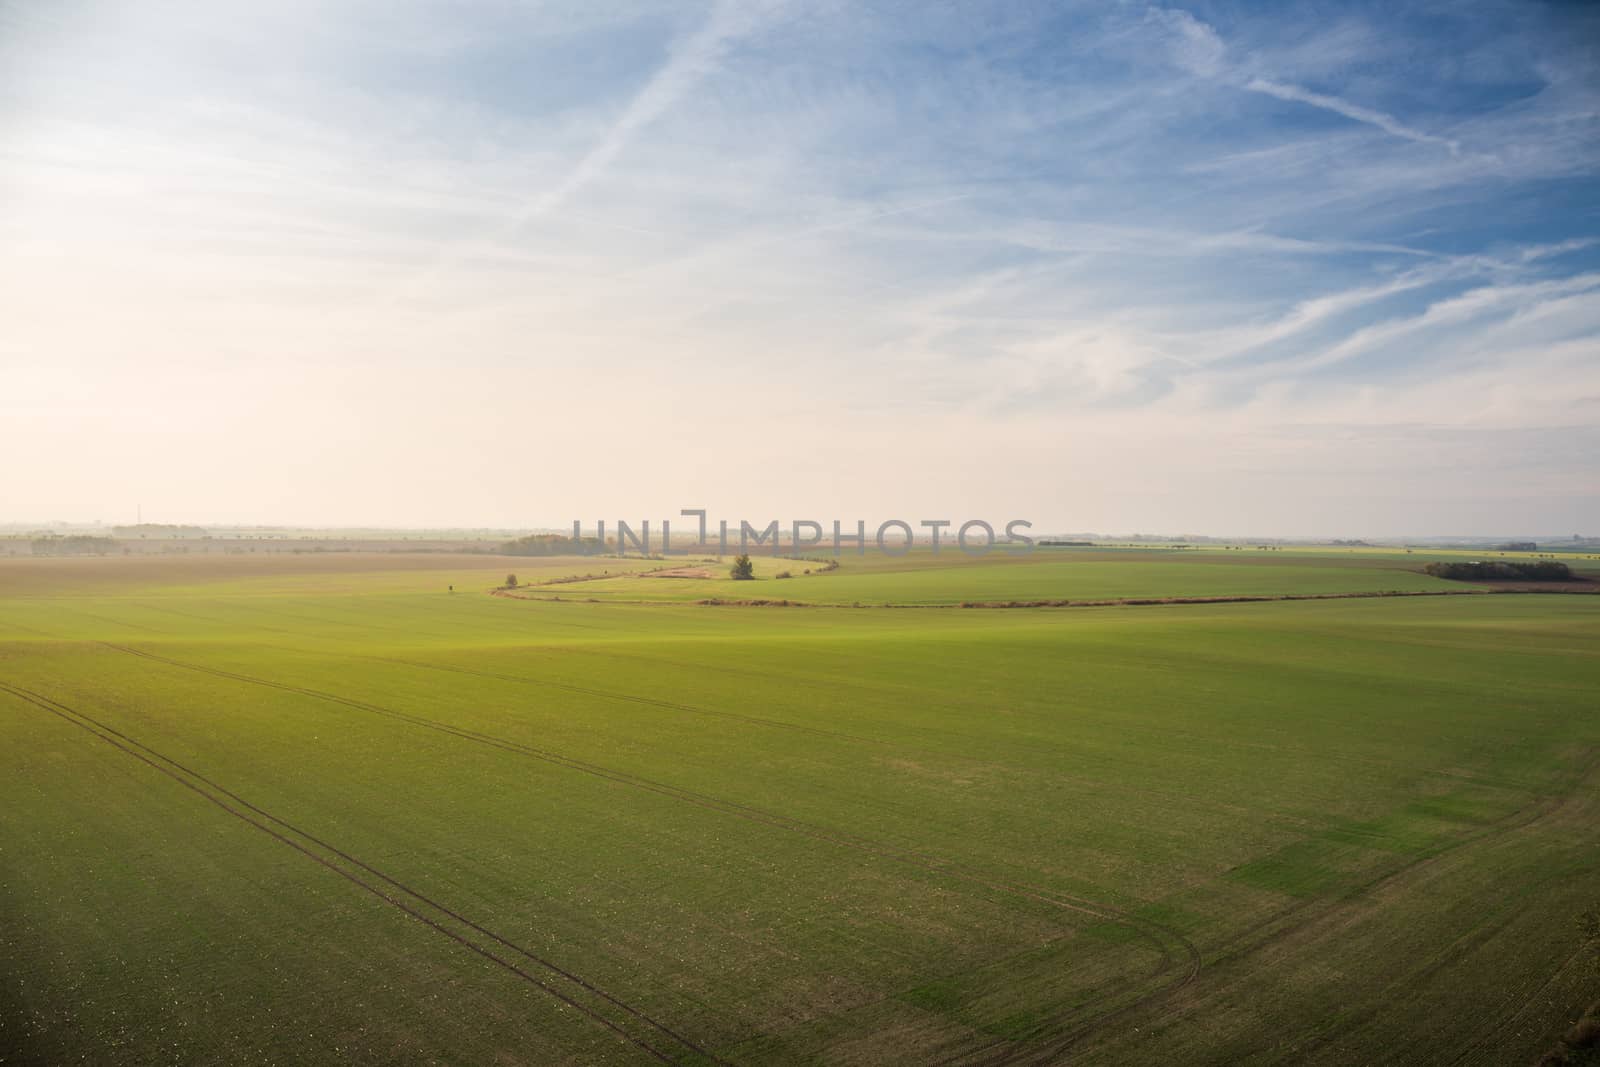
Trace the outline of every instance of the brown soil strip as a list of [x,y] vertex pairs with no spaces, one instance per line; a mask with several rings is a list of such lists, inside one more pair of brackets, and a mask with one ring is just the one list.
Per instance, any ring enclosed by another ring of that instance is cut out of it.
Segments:
[[1001,609],[1016,608],[1134,606],[1192,604],[1216,604],[1409,597],[1474,596],[1498,593],[1597,593],[1600,589],[1588,588],[1554,588],[1546,586],[1486,589],[1458,589],[1403,591],[1396,590],[1355,592],[1258,595],[1233,595],[1120,598],[1096,600],[1054,600],[987,602],[963,602],[959,607]]
[[1467,579],[1471,584],[1480,585],[1493,592],[1552,592],[1595,593],[1600,591],[1600,583],[1576,574],[1568,579],[1543,581],[1520,579]]
[[[665,578],[714,578],[712,572],[703,568],[690,566],[669,565],[669,566],[640,571],[621,571],[617,573],[593,573],[557,577],[524,583],[516,588],[536,588],[568,584],[626,578],[656,577]],[[513,591],[501,586],[489,591],[494,595],[505,595],[520,599]]]
[[[1551,584],[1488,588],[1401,591],[1397,590],[1326,593],[1212,595],[1202,596],[1134,597],[1084,600],[1052,599],[997,601],[965,601],[958,603],[822,603],[783,599],[746,598],[742,599],[708,598],[687,602],[695,606],[716,607],[785,607],[863,609],[995,609],[1074,608],[1248,603],[1418,597],[1509,595],[1600,595],[1600,585]],[[572,602],[549,597],[527,596],[501,589],[490,590],[492,595],[537,602]],[[670,606],[675,602],[607,598],[604,603]]]

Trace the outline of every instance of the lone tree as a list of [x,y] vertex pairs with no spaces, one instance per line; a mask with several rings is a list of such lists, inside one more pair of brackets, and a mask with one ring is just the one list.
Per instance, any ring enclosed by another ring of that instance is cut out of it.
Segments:
[[754,576],[753,564],[749,555],[744,554],[737,556],[730,570],[730,577],[735,580],[752,580]]
[[507,589],[515,589],[518,584],[516,575],[513,573],[507,575],[504,586]]

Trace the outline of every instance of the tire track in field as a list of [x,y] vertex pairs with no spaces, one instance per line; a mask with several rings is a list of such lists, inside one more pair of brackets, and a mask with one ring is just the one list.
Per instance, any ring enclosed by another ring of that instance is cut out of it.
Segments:
[[581,1003],[554,986],[460,934],[261,821],[243,812],[247,811],[388,884],[406,896],[562,978],[635,1018],[694,1054],[717,1064],[729,1063],[664,1024],[580,976],[499,935],[354,856],[250,802],[207,777],[76,708],[23,687],[0,681],[0,689],[85,731],[165,775],[227,813],[297,851],[420,922],[505,969],[616,1033],[619,1037],[662,1062],[677,1063],[678,1059],[632,1034],[601,1013]]
[[[339,626],[363,632],[383,631],[401,634],[414,638],[420,635],[448,640],[460,639],[460,632],[441,632],[433,630],[421,630],[414,627],[381,624],[364,621],[354,621],[322,615],[306,615],[252,603],[253,610],[283,618],[326,625]],[[563,620],[556,623],[569,629],[601,631],[604,627],[568,620]],[[482,621],[483,616],[469,616],[475,621]]]
[[[614,769],[475,730],[319,690],[173,659],[143,650],[102,642],[115,650],[189,670],[304,695],[396,719],[558,765],[732,813],[741,813],[839,844],[869,846],[882,858],[912,859],[932,864],[942,873],[963,871],[959,866],[932,855],[885,844],[844,831],[815,826],[798,819]],[[1057,898],[1100,911],[1087,912],[1101,919],[1114,919],[1124,914],[1112,908],[1057,892]],[[580,687],[561,686],[578,692],[692,710],[685,706]],[[994,881],[989,887],[1011,891],[1021,889],[1037,893],[1051,892]],[[1056,903],[1046,895],[1036,895],[1031,898],[1044,903]]]
[[[1380,871],[1347,891],[1348,897],[1359,898],[1454,851],[1525,829],[1561,811],[1600,764],[1600,753],[1591,748],[1585,751],[1564,789],[1543,795],[1472,832],[1417,853],[1413,858],[1387,870]],[[1215,962],[1243,956],[1274,944],[1291,936],[1301,927],[1324,917],[1322,912],[1295,926],[1279,926],[1284,921],[1324,901],[1311,897],[1298,902],[1238,932],[1216,946],[1216,951],[1237,946],[1235,951],[1219,956]],[[1260,940],[1244,944],[1247,939],[1263,931],[1268,931]]]
[[[1595,768],[1597,755],[1591,750],[1584,758],[1568,789],[1558,795],[1543,798],[1507,816],[1481,833],[1429,854],[1391,874],[1374,879],[1370,886],[1376,886],[1464,846],[1496,839],[1527,828],[1558,814],[1568,805]],[[1458,938],[1424,965],[1393,984],[1414,987],[1425,983],[1441,970],[1454,964],[1499,934],[1519,918],[1516,908],[1508,909]],[[1457,1063],[1479,1048],[1529,1007],[1536,998],[1583,949],[1571,955],[1511,1012],[1503,1015],[1476,1033],[1474,1040],[1450,1062]],[[1332,1043],[1335,1039],[1367,1025],[1381,1012],[1381,1004],[1371,1004],[1346,1019],[1340,1027],[1313,1036],[1307,1043],[1307,1050],[1315,1050]],[[1560,873],[1544,872],[1534,885],[1541,887],[1561,877]],[[1519,888],[1533,888],[1525,880]]]
[[594,688],[567,683],[450,665],[429,663],[395,657],[361,656],[374,661],[500,680],[686,713],[696,714],[868,745],[904,750],[905,746],[882,739],[814,726],[734,712],[700,707],[648,696]]
[[1477,1033],[1450,1062],[1452,1066],[1466,1061],[1481,1050],[1495,1036],[1517,1023],[1535,1003],[1568,969],[1575,962],[1589,955],[1588,946],[1580,945],[1569,953],[1565,959],[1532,991],[1511,1008],[1501,1013],[1480,1029]]
[[[903,749],[894,742],[825,728],[721,710],[710,709],[639,695],[584,687],[573,684],[394,657],[351,653],[341,653],[347,658],[462,674],[556,689],[569,692],[787,730],[864,744]],[[146,605],[154,610],[203,621],[220,621],[186,612]],[[277,645],[276,647],[299,654],[326,656],[325,652],[293,646]],[[272,627],[248,624],[265,631],[293,636],[304,635]],[[561,654],[579,651],[604,657],[608,653],[560,647]],[[122,651],[131,651],[120,646],[109,645]],[[340,625],[359,626],[353,622]],[[163,631],[162,636],[174,636]]]
[[[785,721],[711,709],[613,691],[588,688],[537,678],[502,674],[397,657],[352,653],[339,654],[351,658],[443,671],[450,671],[537,686],[554,688],[645,705],[783,729],[798,731],[902,751],[914,751],[1012,771],[1011,765],[970,756]],[[658,665],[662,662],[650,656],[574,645],[542,645],[532,646],[544,651],[621,659]],[[1323,758],[1390,768],[1399,767],[1398,761],[1344,754],[1316,753]],[[283,617],[312,622],[330,622],[353,629],[362,629],[364,624],[257,608]],[[140,605],[150,610],[212,623],[223,620],[146,603]],[[1147,790],[1188,803],[1218,807],[1218,803],[1203,797],[1169,791]],[[697,669],[748,677],[769,677],[758,672],[716,665],[700,665]],[[1233,748],[1276,752],[1283,747],[1264,743],[1229,742]],[[882,690],[831,677],[828,684],[856,689],[879,696]],[[300,637],[304,634],[252,622],[242,624],[262,631]],[[328,653],[289,645],[270,646],[297,653],[324,656]],[[1234,817],[1251,817],[1254,812],[1222,804],[1221,808]],[[1169,727],[1163,729],[1165,735],[1188,738],[1201,736]],[[413,635],[421,632],[387,625],[374,628]],[[148,626],[137,626],[140,630],[168,637],[177,635]],[[815,686],[804,679],[784,679],[799,687]],[[1311,750],[1291,749],[1294,754],[1306,754]],[[960,710],[958,705],[940,704],[946,708]],[[430,636],[445,636],[429,632]]]
[[[585,687],[546,679],[402,658],[350,653],[349,657],[428,670],[451,672],[617,700],[766,727],[788,730],[884,749],[901,754],[912,753],[959,761],[971,766],[1014,773],[1029,773],[1029,768],[967,754],[818,727],[609,690]],[[1254,816],[1253,810],[1186,793],[1151,787],[1137,790],[1141,795],[1153,795],[1188,804],[1213,808],[1233,818]],[[578,653],[602,659],[615,658],[661,666],[661,661],[645,656],[597,649],[562,646],[558,651],[563,655]],[[1078,775],[1054,774],[1056,780],[1103,788],[1103,781]],[[758,672],[710,667],[750,677],[764,677]],[[876,693],[870,687],[854,685],[850,688]],[[1309,819],[1284,820],[1310,825]],[[289,649],[303,654],[309,650]]]
[[43,637],[54,640],[64,640],[57,635],[29,626],[14,621],[8,620],[2,624],[8,628],[19,631],[23,633]]
[[[1145,980],[1156,978],[1170,970],[1176,956],[1187,956],[1188,970],[1175,981],[1178,988],[1193,980],[1203,964],[1197,948],[1175,930],[1098,903],[1062,893],[1053,894],[1015,883],[988,881],[937,856],[889,846],[843,831],[831,831],[771,812],[576,761],[559,754],[387,708],[316,690],[181,661],[109,642],[99,642],[106,647],[183,668],[323,699],[450,733],[496,747],[567,766],[620,781],[668,790],[668,795],[717,810],[920,867],[1051,906],[1081,912],[1128,928],[1154,948],[1161,959]],[[381,656],[354,655],[362,659],[547,686],[571,692],[803,731],[872,745],[895,746],[877,739],[729,712],[718,712],[658,699],[529,678]],[[1080,1012],[1088,1005],[1080,1005],[1029,1030],[1028,1035],[1059,1026],[1064,1017]],[[1149,999],[1145,997],[1114,1011],[1118,1016]],[[993,1044],[1011,1046],[1019,1039],[1008,1038]],[[1169,934],[1179,951],[1161,939]],[[970,1049],[960,1059],[973,1055]],[[991,1062],[1009,1062],[1006,1057]],[[150,627],[137,628],[160,633]]]
[[[356,659],[426,670],[456,673],[533,686],[556,689],[769,728],[779,729],[885,749],[895,753],[914,753],[963,762],[973,766],[1005,772],[1019,772],[1018,766],[972,755],[787,721],[675,702],[616,691],[588,688],[552,680],[397,657],[348,652],[332,654],[325,651],[286,644],[259,645],[303,655]],[[619,659],[661,667],[662,661],[649,656],[571,645],[537,645],[539,651],[563,655],[578,654],[602,660]],[[1144,795],[1154,795],[1191,805],[1210,807],[1232,817],[1253,817],[1253,810],[1190,794],[1150,787],[1137,790]],[[145,609],[214,624],[225,620],[142,602]],[[696,669],[753,678],[771,678],[757,671],[700,664]],[[1076,775],[1055,774],[1055,779],[1103,788],[1104,781]],[[246,621],[243,625],[266,632],[301,638],[305,634]],[[881,695],[880,689],[831,678],[830,685]],[[784,678],[785,683],[798,687],[821,688],[805,680]],[[1309,819],[1285,819],[1310,826]],[[170,631],[161,631],[163,636],[175,637]],[[947,708],[959,710],[957,705],[943,704]],[[242,625],[229,619],[229,625]]]
[[66,610],[100,622],[137,630],[144,632],[168,636],[165,632],[154,627],[98,614],[77,606],[66,606],[58,604],[54,606],[59,610]]
[[1087,916],[1124,927],[1155,949],[1161,959],[1144,980],[1154,980],[1178,967],[1175,977],[1131,1004],[1114,1010],[1117,1015],[1192,983],[1204,964],[1199,949],[1177,929],[1113,906],[1064,893],[995,878],[931,854],[886,844],[850,832],[817,826],[779,813],[697,792],[500,737],[332,693],[182,661],[134,648],[102,641],[105,647],[169,666],[306,696],[454,736],[477,744],[537,760],[697,806],[979,886],[987,890]]
[[[975,766],[1009,772],[1018,770],[1013,765],[980,757],[791,722],[645,697],[635,694],[591,688],[520,675],[513,675],[397,657],[348,652],[336,654],[345,658],[488,678],[537,687],[552,688],[591,696],[807,734],[900,753],[920,753],[943,759],[959,760]],[[1157,789],[1144,789],[1143,793],[1167,797],[1184,803],[1220,809],[1230,817],[1249,817],[1252,812],[1194,795]],[[557,646],[537,646],[542,650],[564,654],[581,653],[602,659],[619,658],[659,665],[660,661],[645,656],[565,645]],[[239,623],[140,601],[144,609],[209,623]],[[268,647],[299,654],[326,657],[329,652],[286,644],[261,644]],[[304,634],[252,622],[242,624],[266,632],[300,638]],[[1058,779],[1099,787],[1104,783],[1080,776],[1056,775]],[[758,672],[712,667],[707,669],[760,678]],[[179,635],[145,626],[137,628],[172,638]],[[292,618],[319,621],[312,617],[276,612]],[[872,688],[855,685],[850,687],[876,693]],[[102,640],[100,644],[127,651]]]
[[[1263,751],[1275,753],[1282,750],[1282,746],[1260,742],[1234,741],[1221,741],[1213,736],[1193,733],[1167,725],[1161,732],[1168,737],[1203,739],[1212,744],[1225,744],[1232,748],[1243,751]],[[1294,754],[1314,754],[1325,760],[1335,760],[1394,769],[1402,765],[1396,760],[1342,753],[1328,753],[1307,748],[1288,750]],[[738,718],[748,722],[816,732],[821,729],[749,716],[743,716],[730,712],[715,712],[700,708],[667,702],[660,702],[655,706],[668,707],[683,711],[719,715],[729,718]],[[574,653],[649,661],[649,657],[614,652],[609,649],[603,650],[574,646],[561,646],[562,654]],[[372,656],[360,657],[433,669],[454,670],[471,673],[464,668],[439,666],[418,661]],[[650,699],[600,690],[584,690],[576,687],[573,691],[649,704]],[[839,732],[823,730],[824,734],[871,744],[892,744],[874,739]],[[562,683],[549,682],[541,679],[517,678],[507,676],[485,675],[536,685],[547,685],[560,687]],[[1177,794],[1177,798],[1189,803],[1214,803],[1199,797]],[[726,673],[734,673],[736,669],[718,666],[706,668]],[[879,691],[856,684],[851,687],[875,693]],[[948,758],[953,754],[923,749]],[[1250,814],[1236,810],[1229,813],[1236,816]],[[897,743],[892,743],[902,750],[912,747]],[[1349,598],[1344,594],[1338,594],[1335,598],[1342,599]],[[833,684],[850,684],[831,679]],[[359,628],[357,623],[345,624]],[[654,604],[658,602],[639,602],[645,604]],[[958,755],[954,758],[970,758]],[[944,704],[948,708],[957,706]],[[393,626],[384,629],[398,629]]]
[[[1543,796],[1493,822],[1479,831],[1438,846],[1388,870],[1381,871],[1332,902],[1310,898],[1297,902],[1239,931],[1212,948],[1212,967],[1241,960],[1295,936],[1338,912],[1346,902],[1364,899],[1373,891],[1405,877],[1455,851],[1524,830],[1556,814],[1566,807],[1600,764],[1600,752],[1589,748],[1563,790]],[[1060,1052],[1094,1034],[1112,1019],[1107,1018],[1090,1023],[1079,1031],[1062,1039]],[[1345,1024],[1315,1036],[1318,1044],[1327,1044],[1352,1027]],[[1180,1009],[1172,1008],[1152,1020],[1158,1022],[1181,1014]],[[1320,904],[1327,905],[1297,922],[1290,921]],[[1113,1014],[1124,1015],[1139,1005],[1132,1005]],[[1520,1015],[1531,1001],[1531,996],[1515,1014]],[[1190,1011],[1203,1010],[1203,1005],[1195,1005]],[[1479,1046],[1488,1039],[1480,1036]],[[1258,934],[1263,935],[1253,941],[1248,940]]]
[[[961,754],[908,746],[897,742],[820,727],[723,710],[712,709],[633,694],[585,687],[543,679],[389,656],[343,653],[346,657],[423,669],[463,674],[577,693],[808,734],[904,751],[908,749],[989,766],[1010,769],[1005,765]],[[623,659],[660,666],[662,662],[647,656],[567,645],[538,647],[543,651],[586,655],[603,659]],[[164,606],[144,604],[147,609],[204,622],[218,623],[222,620]],[[765,677],[758,672],[701,664],[697,669],[745,677]],[[253,628],[294,637],[304,637],[303,633],[252,623],[245,623]],[[323,651],[281,645],[275,646],[299,654],[326,655]],[[815,686],[802,680],[785,680],[799,686]],[[314,621],[311,617],[292,615],[288,617]],[[869,692],[877,692],[869,687],[854,686]],[[339,625],[356,626],[360,624],[340,622]],[[288,615],[280,611],[273,614]]]

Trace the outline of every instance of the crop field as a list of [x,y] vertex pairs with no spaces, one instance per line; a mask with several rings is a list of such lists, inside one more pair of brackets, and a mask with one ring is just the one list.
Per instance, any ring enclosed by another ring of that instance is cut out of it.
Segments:
[[[948,549],[936,557],[924,548],[903,559],[873,555],[862,557],[842,556],[839,569],[823,571],[832,556],[810,561],[754,556],[758,578],[771,578],[788,571],[789,580],[762,583],[757,594],[749,584],[726,581],[727,560],[700,560],[699,566],[714,575],[708,579],[613,575],[544,591],[565,597],[644,601],[747,596],[794,599],[810,604],[947,605],[968,602],[1008,602],[1013,600],[1305,594],[1442,590],[1456,584],[1417,573],[1415,564],[1389,559],[1240,558],[1222,555],[1132,550],[1095,552],[1042,549],[1030,554],[969,556]],[[696,569],[693,556],[684,570]]]
[[[1204,550],[1038,548],[1031,553],[996,549],[984,556],[947,548],[937,554],[922,546],[900,557],[878,553],[832,556],[831,545],[812,558],[799,560],[752,553],[758,580],[787,575],[787,580],[735,583],[727,580],[728,558],[696,557],[692,552],[642,566],[638,559],[591,561],[579,573],[593,573],[610,566],[610,575],[532,591],[536,596],[622,601],[670,601],[741,598],[788,599],[819,605],[944,605],[1009,603],[1013,601],[1252,596],[1256,597],[1461,591],[1462,584],[1420,574],[1421,565],[1431,560],[1468,558],[1466,553],[1415,554],[1359,550],[1314,554],[1245,548],[1236,551]],[[1600,559],[1575,555],[1563,558],[1577,573],[1600,573]]]
[[[1025,557],[845,557],[836,571],[808,561],[757,559],[759,581],[642,576],[677,561],[379,555],[0,560],[0,1063],[864,1064],[1525,1063],[1534,1061],[1600,993],[1574,919],[1600,900],[1600,596],[1463,595],[979,610],[948,606],[1022,600],[1465,591],[1398,553],[1040,551]],[[812,605],[787,609],[692,601],[781,597]],[[511,571],[523,585],[516,596],[489,595]]]

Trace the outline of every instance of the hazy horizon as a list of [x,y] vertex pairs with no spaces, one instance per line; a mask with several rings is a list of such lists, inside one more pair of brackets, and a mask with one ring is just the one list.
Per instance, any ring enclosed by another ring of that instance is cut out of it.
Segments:
[[[1595,539],[1595,535],[1532,530],[1468,532],[1322,531],[1303,535],[1254,530],[1209,531],[1179,527],[1168,529],[1075,529],[1034,524],[1018,531],[1034,538],[1083,537],[1105,540],[1136,538],[1187,538],[1221,542],[1274,541],[1323,544],[1339,540],[1369,540],[1376,543],[1537,540],[1542,548],[1559,550],[1563,541]],[[355,535],[484,534],[499,536],[571,533],[571,523],[533,523],[511,526],[457,523],[416,526],[274,522],[221,523],[191,520],[145,520],[142,526],[196,527],[207,532],[286,531],[301,534]],[[629,523],[631,535],[638,535],[647,519],[653,543],[659,543],[663,517],[669,521],[674,546],[695,538],[695,519],[672,515],[640,516],[619,515],[606,518],[606,537],[615,538],[617,518]],[[136,527],[141,523],[100,520],[77,520],[58,518],[37,521],[0,519],[0,530],[11,536],[46,530],[71,531]],[[776,517],[784,545],[790,540],[793,517],[737,515],[721,515],[729,521],[730,544],[737,540],[739,520],[748,520],[758,533]],[[856,518],[840,519],[845,551],[852,552]],[[863,517],[870,549],[878,525],[895,517]],[[931,533],[914,518],[898,517],[913,526],[917,543],[927,543]],[[824,526],[822,546],[831,552],[831,518],[810,518]],[[941,542],[948,545],[965,516],[940,529]],[[717,543],[716,514],[712,514],[707,544]],[[593,536],[598,529],[592,520],[583,520],[582,535]],[[892,549],[902,534],[896,529],[887,535]],[[1004,520],[992,523],[998,535],[1003,535]],[[975,528],[972,537],[982,536]]]
[[341,527],[568,527],[573,519],[670,517],[694,505],[728,518],[1027,518],[1037,531],[1147,531],[1293,538],[1600,534],[1600,12],[1572,4],[1494,3],[1401,10],[1394,5],[1009,5],[1000,10],[788,5],[291,3],[11,6],[0,12],[0,381],[0,522],[64,520]]

